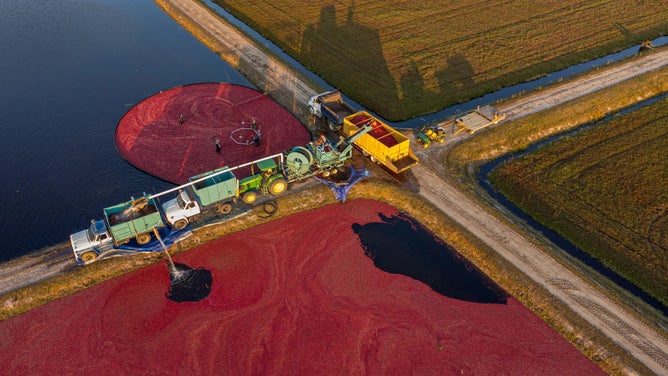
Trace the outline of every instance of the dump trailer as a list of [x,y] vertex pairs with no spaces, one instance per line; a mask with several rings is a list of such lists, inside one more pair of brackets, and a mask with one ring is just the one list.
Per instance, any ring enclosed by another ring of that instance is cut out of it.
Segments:
[[407,170],[418,163],[419,160],[410,148],[410,140],[404,135],[365,111],[361,111],[344,118],[343,124],[341,132],[344,136],[350,136],[356,133],[363,127],[370,126],[371,130],[355,140],[354,144],[361,150],[364,155],[368,157],[373,161],[383,165],[389,169],[393,173],[397,174]]
[[310,113],[319,118],[323,118],[327,119],[331,130],[335,131],[342,125],[344,118],[356,112],[349,104],[344,101],[340,92],[335,90],[322,93],[312,97],[308,103]]
[[191,177],[189,180],[192,184],[180,189],[178,194],[175,198],[164,203],[162,206],[166,221],[174,228],[178,230],[185,228],[189,222],[195,219],[202,214],[208,211],[214,210],[222,214],[226,214],[231,212],[235,203],[238,192],[239,181],[231,170],[227,167],[223,167],[218,169]]
[[122,244],[136,238],[137,243],[141,245],[149,243],[152,237],[153,229],[159,229],[165,226],[160,212],[154,199],[145,195],[144,197],[103,209],[104,215],[104,220],[116,246]]
[[139,245],[144,245],[150,242],[154,229],[159,229],[165,226],[160,212],[154,199],[144,194],[143,197],[103,209],[104,216],[103,220],[92,220],[89,228],[70,235],[70,241],[77,263],[85,264],[94,260],[104,252],[111,250],[115,247],[135,239]]

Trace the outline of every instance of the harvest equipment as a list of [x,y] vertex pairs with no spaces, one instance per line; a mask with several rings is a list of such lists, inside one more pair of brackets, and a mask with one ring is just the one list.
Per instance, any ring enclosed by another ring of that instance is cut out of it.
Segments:
[[313,115],[319,118],[325,118],[328,122],[331,131],[335,131],[340,127],[345,117],[354,113],[355,111],[349,104],[344,101],[340,92],[335,90],[322,93],[312,97],[308,103],[309,112]]
[[154,229],[159,229],[165,226],[155,201],[152,197],[145,194],[143,197],[103,209],[104,220],[93,220],[89,228],[71,235],[70,240],[76,260],[80,263],[87,263],[97,258],[101,253],[114,247],[128,242],[134,239],[140,245],[145,245],[151,241]]
[[371,130],[367,133],[356,139],[355,144],[362,152],[365,156],[369,156],[372,161],[380,164],[386,167],[392,172],[397,174],[407,170],[419,162],[418,157],[410,150],[410,140],[404,135],[365,111],[361,111],[344,118],[343,126],[341,131],[344,135],[352,135],[365,126],[370,126]]
[[416,139],[424,148],[428,148],[433,142],[442,143],[445,141],[446,133],[442,127],[438,126],[427,126],[421,131],[416,135]]

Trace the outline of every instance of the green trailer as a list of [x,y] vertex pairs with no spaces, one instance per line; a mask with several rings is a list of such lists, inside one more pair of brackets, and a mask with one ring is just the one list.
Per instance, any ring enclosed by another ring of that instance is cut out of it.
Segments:
[[[191,182],[199,180],[209,175],[213,175],[204,180],[199,181],[192,185],[194,191],[199,200],[203,208],[215,203],[219,203],[228,199],[236,197],[238,188],[238,181],[236,177],[228,167],[223,167],[212,171],[208,172],[189,178]],[[229,170],[225,172],[219,173],[224,170]]]
[[105,223],[113,240],[115,245],[123,244],[134,238],[141,245],[149,243],[154,229],[159,229],[165,226],[160,212],[154,199],[146,195],[138,199],[134,199],[127,202],[109,207],[103,209]]

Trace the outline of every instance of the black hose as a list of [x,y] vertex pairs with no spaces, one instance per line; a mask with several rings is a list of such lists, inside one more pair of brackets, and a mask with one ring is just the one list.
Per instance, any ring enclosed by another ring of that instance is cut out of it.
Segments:
[[265,202],[262,207],[263,210],[266,215],[259,215],[260,218],[268,218],[272,216],[278,211],[278,207],[277,203],[270,201],[269,202]]

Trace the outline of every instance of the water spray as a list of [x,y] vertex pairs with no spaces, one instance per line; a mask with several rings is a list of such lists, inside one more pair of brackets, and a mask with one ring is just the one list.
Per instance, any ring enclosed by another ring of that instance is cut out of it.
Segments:
[[157,229],[154,227],[153,232],[160,243],[167,257],[168,266],[170,278],[170,287],[167,295],[168,299],[178,302],[191,301],[198,301],[207,297],[211,291],[212,277],[211,272],[205,269],[201,268],[194,269],[184,264],[176,263],[173,260]]

